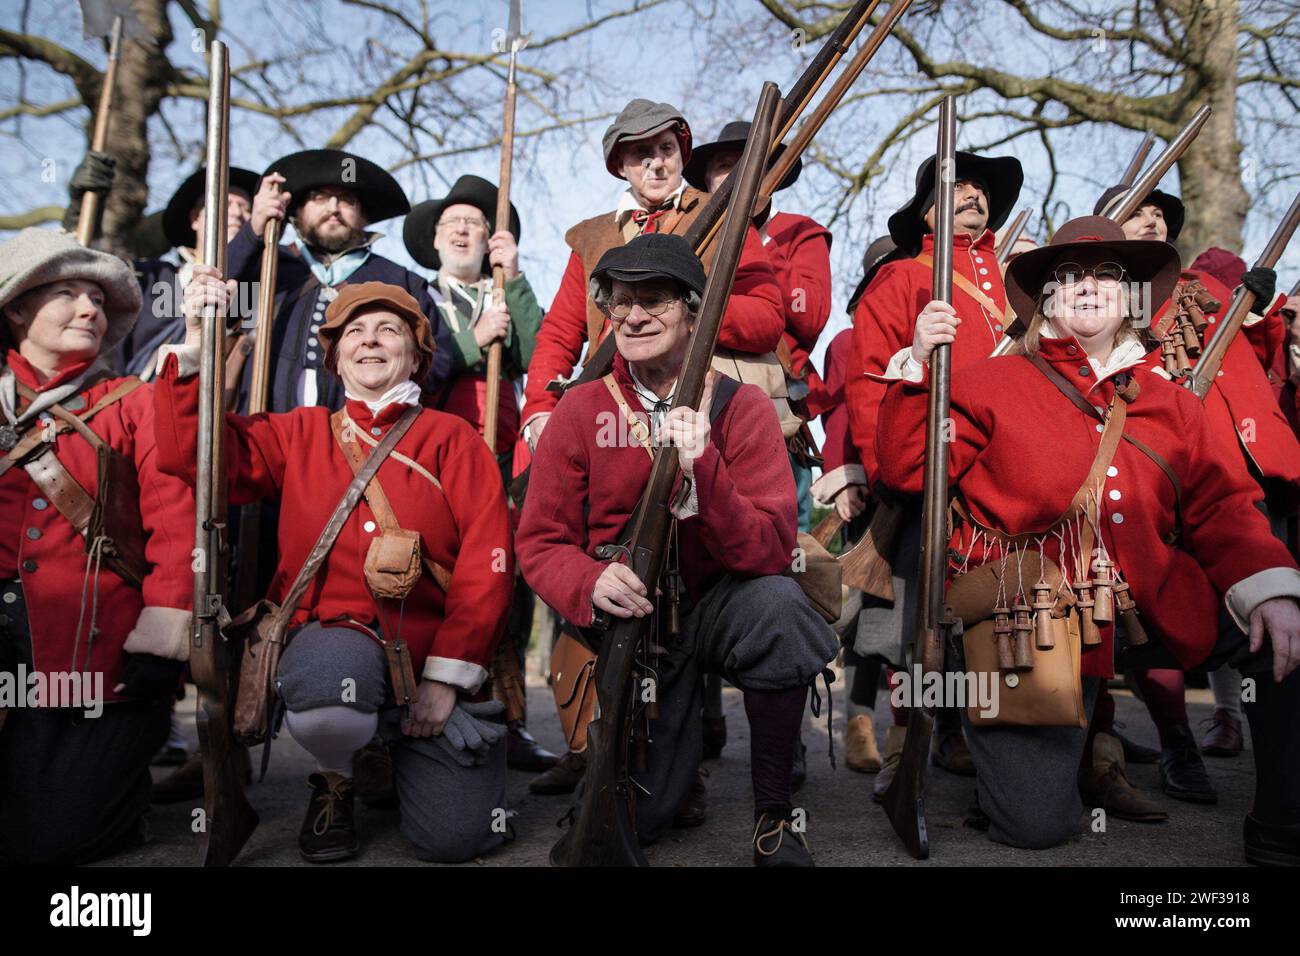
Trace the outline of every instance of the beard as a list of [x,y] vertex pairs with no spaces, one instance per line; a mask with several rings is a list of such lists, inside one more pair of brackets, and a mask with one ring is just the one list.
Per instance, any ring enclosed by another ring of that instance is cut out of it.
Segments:
[[[339,221],[326,220],[321,223],[310,225],[299,223],[295,225],[307,245],[334,255],[360,245],[364,241],[365,235],[364,228],[354,229]],[[336,227],[327,236],[321,233],[320,228],[327,221]],[[336,226],[342,226],[344,231],[340,232]]]

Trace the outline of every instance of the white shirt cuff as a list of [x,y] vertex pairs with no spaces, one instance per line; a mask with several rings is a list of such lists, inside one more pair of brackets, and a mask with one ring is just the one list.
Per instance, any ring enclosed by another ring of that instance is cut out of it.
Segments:
[[477,692],[488,676],[487,670],[481,666],[467,661],[430,656],[426,660],[421,674],[424,679],[437,681],[458,687],[471,694]]
[[699,512],[696,486],[692,476],[684,476],[684,496],[679,491],[678,499],[671,508],[672,515],[679,520],[697,516]]
[[867,479],[864,467],[860,464],[850,463],[835,468],[819,477],[812,485],[810,491],[815,502],[823,506],[829,506],[835,497],[848,487],[854,485],[867,486]]
[[1224,598],[1227,609],[1240,629],[1248,635],[1250,630],[1250,616],[1259,605],[1268,600],[1281,597],[1290,597],[1300,601],[1300,570],[1284,567],[1277,567],[1258,572],[1238,582],[1227,590]]
[[178,357],[178,370],[181,378],[199,374],[201,349],[197,346],[188,346],[182,343],[164,345],[159,348],[154,368],[160,370],[169,355],[174,354]]
[[879,377],[883,379],[894,380],[902,380],[919,384],[923,379],[923,367],[914,360],[910,346],[899,351],[892,357]]

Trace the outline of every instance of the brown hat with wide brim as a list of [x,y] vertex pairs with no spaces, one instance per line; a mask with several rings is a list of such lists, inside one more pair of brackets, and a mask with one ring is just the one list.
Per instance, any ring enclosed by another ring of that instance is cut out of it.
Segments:
[[1020,254],[1009,264],[1004,281],[1008,303],[1016,313],[1015,331],[1023,334],[1035,312],[1051,270],[1060,262],[1075,253],[1103,251],[1124,267],[1130,283],[1151,283],[1150,299],[1143,296],[1133,297],[1138,306],[1134,321],[1149,323],[1155,316],[1142,313],[1144,308],[1157,309],[1170,297],[1181,273],[1181,263],[1177,250],[1167,242],[1151,240],[1131,240],[1126,238],[1121,226],[1108,218],[1100,216],[1085,216],[1068,221],[1057,230],[1050,244]]
[[371,282],[344,285],[338,295],[326,310],[325,319],[318,332],[318,337],[325,349],[324,362],[326,368],[337,374],[337,341],[346,325],[362,311],[377,309],[389,310],[400,316],[411,328],[421,360],[413,379],[422,382],[430,369],[436,346],[430,323],[414,297],[404,288],[387,283]]

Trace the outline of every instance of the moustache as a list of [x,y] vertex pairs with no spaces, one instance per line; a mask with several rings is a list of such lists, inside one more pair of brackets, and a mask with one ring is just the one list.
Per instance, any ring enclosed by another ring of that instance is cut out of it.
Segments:
[[961,213],[968,210],[978,211],[982,213],[985,211],[981,203],[977,200],[969,200],[957,208],[956,212]]

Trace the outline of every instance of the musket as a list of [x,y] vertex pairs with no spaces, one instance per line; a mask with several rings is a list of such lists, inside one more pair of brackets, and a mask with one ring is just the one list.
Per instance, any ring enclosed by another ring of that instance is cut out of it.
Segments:
[[[951,346],[942,344],[934,349],[929,359],[929,386],[917,622],[913,661],[921,670],[920,677],[942,671],[945,644],[949,626],[944,601],[947,560],[948,446],[945,433],[950,407]],[[881,800],[890,821],[910,853],[919,860],[929,857],[929,846],[924,803],[926,776],[934,714],[914,702],[911,707],[899,771]],[[952,303],[952,261],[956,121],[955,98],[950,95],[941,102],[936,163],[934,266],[932,272],[932,299]]]
[[[263,229],[263,249],[259,280],[257,314],[254,328],[247,415],[257,415],[268,410],[270,366],[280,239],[283,226],[282,220],[273,217],[267,219]],[[238,614],[249,607],[260,597],[256,592],[258,581],[262,507],[254,501],[239,508],[239,555],[236,574],[235,609]],[[279,183],[271,183],[272,194],[280,192]]]
[[[509,45],[509,62],[504,107],[499,179],[494,231],[499,232],[509,230],[512,159],[517,95],[516,72],[517,55],[521,45],[521,0],[511,0],[506,41]],[[497,431],[503,345],[498,338],[489,345],[486,368],[486,389],[483,434],[489,448],[496,452]],[[493,302],[498,305],[504,303],[504,266],[494,265],[492,269],[493,281]]]
[[[811,62],[783,98],[773,129],[773,140],[769,147],[766,165],[774,163],[771,157],[786,135],[865,26],[881,0],[859,0],[840,22]],[[729,175],[710,196],[684,236],[702,259],[709,246],[724,212],[728,209],[735,176]],[[597,348],[589,354],[582,371],[572,384],[576,385],[597,380],[607,374],[613,360],[614,346],[607,335]],[[765,194],[769,197],[791,168],[811,140],[811,132],[799,142],[792,142],[782,155],[780,178],[764,177],[764,189],[770,178],[772,185]],[[897,0],[885,16],[890,29],[913,0]],[[864,47],[874,53],[889,31],[878,26]],[[859,55],[855,60],[855,69],[859,74],[871,57]],[[818,129],[829,114],[829,109],[817,124]],[[761,205],[755,208],[761,212],[767,206]]]
[[[1216,331],[1211,342],[1203,351],[1186,385],[1203,401],[1215,380],[1224,359],[1234,339],[1255,303],[1257,297],[1244,284],[1237,288],[1226,315],[1218,321]],[[1279,224],[1255,263],[1254,268],[1273,268],[1300,224],[1300,194],[1297,194],[1284,218]]]
[[[634,786],[629,765],[629,736],[633,713],[634,676],[638,649],[649,637],[654,614],[643,618],[615,618],[601,643],[596,673],[598,715],[588,726],[587,767],[581,803],[573,824],[551,851],[550,860],[556,866],[646,865],[635,830],[629,804]],[[740,173],[705,290],[677,387],[673,407],[699,407],[735,271],[744,244],[767,155],[779,93],[776,85],[765,82],[739,167]],[[631,525],[630,542],[599,552],[604,556],[626,553],[628,566],[653,594],[662,569],[673,517],[670,511],[671,494],[679,472],[678,450],[669,444],[657,447],[649,478]]]
[[1005,264],[1010,256],[1012,250],[1023,233],[1028,221],[1030,209],[1022,208],[1008,228],[999,244],[995,247],[995,258],[999,265]]
[[[116,16],[113,21],[107,64],[102,81],[91,145],[93,151],[102,152],[106,149],[123,26],[122,16]],[[80,215],[77,227],[77,241],[84,246],[89,246],[93,239],[98,219],[101,195],[92,191],[88,191],[82,195]]]
[[[243,793],[243,771],[233,739],[230,708],[235,670],[221,627],[230,620],[226,605],[227,511],[224,449],[224,401],[225,315],[208,306],[202,314],[197,476],[195,487],[195,582],[190,664],[198,695],[197,720],[200,749],[203,755],[205,807],[201,855],[204,866],[224,866],[233,861],[259,821]],[[228,185],[229,64],[226,44],[216,39],[211,44],[208,114],[203,259],[226,274],[226,216]]]
[[1155,136],[1154,132],[1148,128],[1143,139],[1121,177],[1118,184],[1128,187],[1132,186],[1141,170],[1154,144]]
[[[1107,205],[1101,214],[1121,225],[1135,212],[1161,179],[1186,151],[1203,127],[1211,112],[1211,107],[1207,105],[1201,107],[1150,166],[1130,185],[1126,192],[1118,193]],[[997,356],[1007,354],[1024,331],[1021,318],[1017,316],[1016,320],[996,346],[992,355]]]
[[855,545],[838,556],[843,584],[885,601],[895,601],[891,558],[904,517],[904,507],[893,499],[881,498],[877,502],[866,532]]

